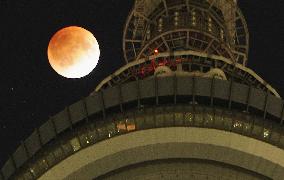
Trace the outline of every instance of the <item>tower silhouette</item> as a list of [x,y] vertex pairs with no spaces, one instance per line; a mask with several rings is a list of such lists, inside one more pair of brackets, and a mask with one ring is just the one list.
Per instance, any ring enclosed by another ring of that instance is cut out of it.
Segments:
[[284,179],[284,134],[283,128],[284,102],[276,91],[252,70],[247,67],[249,47],[249,35],[245,19],[235,0],[136,0],[134,6],[127,19],[123,36],[123,46],[125,65],[103,80],[89,96],[69,106],[51,118],[23,142],[2,168],[0,180],[12,179],[160,179]]

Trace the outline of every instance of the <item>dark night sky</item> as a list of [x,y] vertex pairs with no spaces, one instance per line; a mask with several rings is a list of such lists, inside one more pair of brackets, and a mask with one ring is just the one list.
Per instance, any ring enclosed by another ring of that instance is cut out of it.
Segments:
[[[102,79],[121,66],[124,62],[122,54],[122,32],[128,13],[132,6],[134,0],[18,0],[0,0],[0,50],[1,54],[0,61],[0,96],[1,100],[0,111],[0,167],[7,158],[13,152],[23,139],[27,137],[34,129],[42,124],[51,116],[90,93]],[[283,0],[239,0],[240,6],[248,22],[250,34],[250,47],[249,66],[274,87],[279,90],[280,94],[284,96],[284,54],[282,50],[284,46],[284,17],[282,12],[284,8]],[[96,69],[89,75],[81,79],[66,79],[56,74],[51,68],[48,63],[46,52],[50,37],[58,30],[69,25],[75,25],[83,27],[94,33],[100,45],[101,51],[101,59]]]

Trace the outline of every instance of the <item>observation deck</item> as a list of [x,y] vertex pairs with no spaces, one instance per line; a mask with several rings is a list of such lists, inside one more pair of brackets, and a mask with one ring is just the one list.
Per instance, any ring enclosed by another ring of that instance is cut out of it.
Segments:
[[[272,179],[281,179],[284,175],[284,161],[282,165],[284,142],[283,124],[284,120],[284,101],[264,91],[238,83],[212,78],[181,76],[168,76],[139,80],[103,89],[71,105],[51,118],[27,138],[5,164],[1,171],[0,180],[13,179],[49,179],[56,176],[73,178],[72,171],[66,171],[66,164],[62,168],[60,164],[65,162],[77,154],[102,143],[106,143],[116,137],[126,138],[137,132],[145,133],[149,130],[167,128],[163,131],[171,132],[171,128],[186,128],[182,131],[188,131],[192,128],[202,128],[196,132],[202,132],[203,128],[216,130],[216,133],[228,132],[224,137],[228,137],[234,134],[239,134],[238,138],[245,137],[251,137],[243,141],[239,139],[232,140],[219,139],[229,144],[223,145],[225,149],[232,146],[232,142],[251,142],[243,147],[251,149],[266,149],[258,156],[247,152],[243,155],[238,154],[239,162],[226,161],[218,160],[221,162],[244,168]],[[102,171],[96,170],[86,178],[96,178],[110,172],[113,162],[108,165],[98,165],[106,169]],[[260,166],[245,163],[248,154],[255,162],[259,162]],[[81,174],[79,169],[86,167],[82,165],[75,172],[80,173],[73,177],[83,178],[86,173]],[[210,160],[207,153],[198,155],[198,158]],[[123,163],[128,156],[114,162]],[[268,155],[275,151],[276,156],[272,158]],[[205,148],[210,145],[200,141]],[[254,144],[248,139],[256,139]],[[219,154],[227,154],[222,149]],[[122,143],[116,142],[117,148]],[[233,148],[226,156],[236,149]],[[107,152],[108,146],[103,146]],[[270,169],[265,171],[262,167]],[[190,135],[186,139],[191,140]],[[195,146],[189,146],[190,150]],[[97,157],[94,153],[91,157]],[[272,151],[266,152],[267,148]],[[175,137],[168,135],[164,137]],[[126,141],[132,142],[134,139]],[[55,169],[58,173],[53,173]],[[116,168],[125,166],[120,165]],[[263,161],[258,158],[263,158]]]

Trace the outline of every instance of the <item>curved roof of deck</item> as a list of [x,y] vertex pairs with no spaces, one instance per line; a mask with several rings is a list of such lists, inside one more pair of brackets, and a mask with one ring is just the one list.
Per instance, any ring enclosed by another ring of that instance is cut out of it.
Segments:
[[[65,109],[51,118],[27,138],[5,164],[1,171],[2,179],[6,179],[22,168],[31,168],[28,166],[34,164],[30,162],[42,151],[49,150],[48,145],[67,131],[70,131],[72,135],[78,136],[73,132],[79,124],[85,123],[87,119],[92,119],[93,116],[99,116],[105,122],[110,122],[112,118],[111,114],[113,110],[117,109],[122,112],[127,112],[129,107],[132,108],[139,104],[141,105],[149,100],[151,105],[159,107],[163,105],[163,103],[170,104],[172,108],[176,107],[180,104],[189,105],[190,102],[196,101],[201,105],[205,105],[205,107],[212,108],[222,107],[227,109],[230,117],[239,117],[231,113],[232,110],[251,112],[251,114],[244,113],[240,119],[246,123],[253,129],[247,134],[243,132],[236,131],[236,133],[241,133],[245,136],[249,136],[274,145],[284,149],[283,123],[284,115],[284,105],[283,100],[258,89],[241,84],[222,80],[193,77],[165,77],[136,81],[103,90],[81,100],[69,106]],[[251,117],[259,116],[258,119],[247,119],[246,116]],[[56,147],[61,147],[61,145],[55,143]],[[239,128],[239,125],[229,127]],[[32,169],[28,169],[30,174]],[[185,113],[182,117],[186,118]],[[225,131],[229,129],[223,128]],[[207,127],[212,129],[212,126]]]

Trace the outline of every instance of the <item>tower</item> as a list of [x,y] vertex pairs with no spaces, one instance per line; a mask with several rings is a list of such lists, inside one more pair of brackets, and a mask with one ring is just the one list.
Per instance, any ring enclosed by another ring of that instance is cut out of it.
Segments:
[[69,106],[51,118],[34,132],[11,156],[2,169],[0,179],[91,179],[95,178],[108,179],[244,179],[284,179],[284,135],[283,126],[284,102],[273,88],[247,66],[249,45],[249,34],[245,20],[235,0],[136,0],[133,8],[126,22],[123,38],[123,47],[126,64],[111,75],[104,79],[89,96]]

